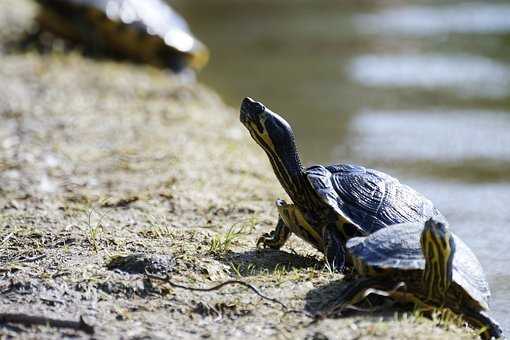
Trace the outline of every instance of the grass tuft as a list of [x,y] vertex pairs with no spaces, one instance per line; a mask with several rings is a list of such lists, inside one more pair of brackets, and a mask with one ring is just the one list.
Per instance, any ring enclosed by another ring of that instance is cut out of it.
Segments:
[[220,254],[228,252],[231,248],[242,235],[249,234],[255,227],[257,223],[255,218],[251,218],[244,221],[233,224],[227,231],[225,234],[215,234],[211,240],[209,252],[215,254]]

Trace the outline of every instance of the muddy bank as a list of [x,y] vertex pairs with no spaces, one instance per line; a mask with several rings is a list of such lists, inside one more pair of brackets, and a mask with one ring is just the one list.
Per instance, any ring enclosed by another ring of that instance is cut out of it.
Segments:
[[[207,287],[227,279],[241,279],[257,286],[264,294],[277,298],[293,309],[315,311],[324,309],[342,286],[341,276],[326,271],[320,255],[294,237],[282,251],[257,251],[254,247],[256,237],[272,228],[276,214],[272,201],[283,194],[261,151],[255,147],[237,120],[237,110],[225,106],[214,92],[200,85],[186,83],[155,68],[83,57],[79,54],[55,51],[43,53],[15,48],[24,31],[30,26],[34,8],[30,2],[8,0],[0,5],[0,37],[2,41],[0,65],[0,304],[2,313],[24,313],[61,320],[83,320],[94,328],[96,337],[166,338],[170,335],[183,338],[328,338],[446,338],[473,337],[472,333],[452,325],[436,327],[439,322],[407,314],[395,315],[394,311],[368,315],[362,314],[314,323],[306,315],[286,312],[278,305],[262,299],[245,288],[234,286],[206,293],[187,291],[144,276],[142,271],[150,270],[184,285]],[[0,337],[49,338],[67,336],[89,337],[84,331],[44,326],[29,327],[10,323],[0,325]]]

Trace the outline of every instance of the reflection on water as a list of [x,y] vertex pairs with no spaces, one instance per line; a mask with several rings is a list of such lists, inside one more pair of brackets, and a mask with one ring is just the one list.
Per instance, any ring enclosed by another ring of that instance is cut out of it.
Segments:
[[412,161],[455,162],[473,159],[500,161],[510,161],[510,112],[433,110],[435,111],[365,111],[356,116],[351,125],[350,133],[354,142],[351,149],[353,153],[362,155],[367,159],[381,159],[392,162],[407,162],[411,156]]
[[415,55],[366,55],[355,58],[350,67],[352,77],[363,85],[372,86],[387,86],[404,87],[413,86],[431,89],[440,88],[452,88],[462,95],[471,96],[506,97],[510,92],[510,68],[504,64],[496,62],[488,58],[466,55],[439,55],[417,54]]
[[409,6],[397,8],[391,8],[379,11],[374,14],[362,14],[353,16],[357,30],[366,33],[383,34],[407,34],[421,36],[449,33],[504,33],[510,31],[510,5],[506,4],[474,3],[462,3],[453,5],[444,5],[435,7],[425,6]]
[[193,31],[211,47],[211,63],[200,76],[201,80],[216,89],[228,104],[236,107],[246,95],[260,99],[275,111],[283,114],[293,124],[304,162],[356,162],[394,174],[431,198],[449,219],[453,228],[478,255],[487,273],[494,295],[493,306],[494,314],[510,332],[510,288],[506,279],[510,277],[509,261],[510,223],[510,82],[510,4],[491,2],[464,4],[449,0],[448,5],[431,5],[431,1],[417,1],[415,7],[402,6],[403,2],[374,2],[311,0],[248,1],[226,0],[174,0],[173,4],[189,20]]

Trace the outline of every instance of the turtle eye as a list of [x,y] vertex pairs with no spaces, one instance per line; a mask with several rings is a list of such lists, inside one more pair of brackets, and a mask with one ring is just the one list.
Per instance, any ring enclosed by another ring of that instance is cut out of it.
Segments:
[[256,102],[252,104],[253,106],[252,105],[252,110],[256,113],[263,112],[264,110],[264,109],[263,105],[257,102]]

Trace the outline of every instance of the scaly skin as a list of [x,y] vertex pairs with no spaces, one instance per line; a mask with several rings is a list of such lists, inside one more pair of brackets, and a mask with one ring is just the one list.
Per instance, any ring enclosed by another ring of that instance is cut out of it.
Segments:
[[276,250],[281,248],[286,242],[290,236],[291,230],[287,227],[282,218],[279,218],[275,229],[269,233],[265,233],[257,239],[257,247],[261,246],[265,248],[275,249]]
[[[312,226],[304,215],[296,205],[292,204],[288,204],[283,200],[276,200],[276,204],[279,214],[279,219],[276,228],[271,232],[263,235],[257,240],[257,245],[273,249],[278,249],[284,245],[292,232],[302,239],[312,245],[317,249],[325,254],[328,264],[333,268],[339,271],[343,271],[345,267],[345,243],[335,224],[331,224],[324,227]],[[322,234],[318,234],[317,230],[322,230]]]

